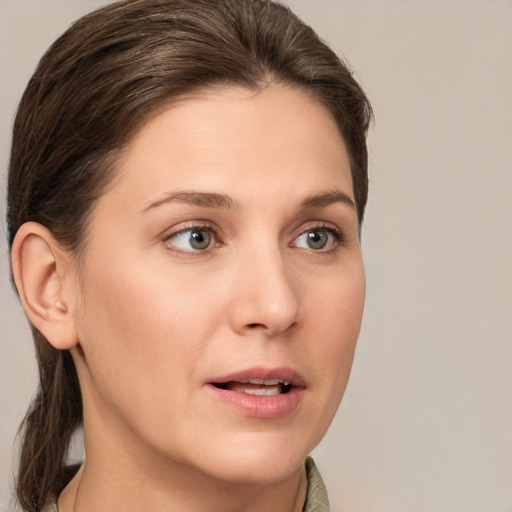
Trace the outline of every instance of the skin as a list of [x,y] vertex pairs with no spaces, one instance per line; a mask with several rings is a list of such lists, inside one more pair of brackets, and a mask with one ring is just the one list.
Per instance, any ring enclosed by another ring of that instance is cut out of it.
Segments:
[[[154,115],[128,144],[115,181],[93,208],[86,248],[78,263],[62,255],[60,308],[68,319],[63,334],[47,333],[56,346],[72,350],[83,393],[86,460],[82,470],[60,496],[60,512],[96,510],[285,511],[302,511],[306,488],[303,460],[322,438],[336,412],[348,380],[363,310],[365,283],[348,155],[334,120],[319,102],[297,89],[270,84],[259,93],[226,86],[199,93]],[[211,379],[254,366],[291,368],[302,376],[305,385],[299,405],[284,417],[268,419],[247,416],[219,401],[206,388]],[[190,230],[195,225],[211,236],[212,244],[199,251],[190,245]],[[328,241],[322,248],[308,246],[308,233]],[[197,194],[223,194],[222,204],[212,204]]]

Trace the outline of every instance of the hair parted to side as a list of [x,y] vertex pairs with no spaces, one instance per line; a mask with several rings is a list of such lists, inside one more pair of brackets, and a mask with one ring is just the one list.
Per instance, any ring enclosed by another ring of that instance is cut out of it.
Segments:
[[[355,201],[360,222],[363,217],[368,189],[366,135],[372,115],[370,104],[348,68],[318,37],[315,32],[284,6],[267,0],[126,0],[108,5],[78,20],[56,41],[42,58],[23,95],[14,124],[8,186],[8,235],[11,246],[19,227],[28,220],[42,223],[65,249],[78,256],[86,243],[88,216],[96,200],[115,175],[115,167],[123,148],[148,116],[180,96],[218,84],[236,84],[257,91],[273,82],[298,87],[317,98],[332,114],[345,141],[350,158]],[[33,328],[40,379],[38,393],[22,424],[22,443],[17,482],[17,499],[24,510],[33,512],[41,510],[50,497],[58,495],[71,478],[65,463],[70,439],[82,421],[81,395],[77,375],[69,352],[54,349],[39,331]]]

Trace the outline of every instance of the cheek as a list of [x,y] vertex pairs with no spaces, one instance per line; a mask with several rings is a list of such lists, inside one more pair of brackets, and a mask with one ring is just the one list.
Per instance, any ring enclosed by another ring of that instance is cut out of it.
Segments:
[[[188,279],[188,274],[170,269],[164,265],[158,265],[127,255],[110,258],[115,262],[111,266],[92,261],[90,265],[91,270],[84,279],[85,302],[83,324],[93,324],[107,332],[101,338],[108,336],[109,342],[126,347],[132,343],[132,349],[153,346],[157,347],[162,344],[182,346],[184,345],[168,343],[186,331],[191,339],[203,338],[206,323],[199,320],[204,317],[205,310],[198,307],[198,299],[202,298],[208,301],[208,290],[200,280]],[[213,316],[215,303],[210,303]]]
[[301,341],[308,346],[304,361],[312,371],[310,378],[311,403],[316,413],[308,415],[303,426],[303,430],[311,433],[308,448],[313,449],[320,441],[329,427],[338,408],[346,388],[353,360],[356,344],[360,329],[365,295],[365,278],[362,263],[351,267],[349,272],[345,267],[336,273],[332,273],[330,279],[322,281],[323,286],[310,282],[308,287],[310,291],[307,295],[308,301],[305,305],[308,320],[305,335]]
[[128,388],[141,395],[154,394],[159,386],[170,387],[178,380],[195,378],[193,374],[184,375],[186,370],[194,369],[204,350],[215,326],[216,302],[207,300],[211,307],[206,311],[198,306],[198,289],[200,283],[183,283],[176,274],[170,279],[163,268],[156,269],[132,259],[117,257],[114,265],[100,265],[91,260],[84,284],[84,300],[78,320],[79,328],[79,337],[91,375],[100,391],[121,396]]
[[364,269],[361,263],[341,272],[335,277],[331,278],[321,293],[311,296],[308,315],[311,320],[311,325],[315,342],[310,355],[318,361],[316,367],[322,371],[319,381],[330,387],[330,396],[339,401],[344,391],[348,378],[361,325],[365,295],[365,278]]

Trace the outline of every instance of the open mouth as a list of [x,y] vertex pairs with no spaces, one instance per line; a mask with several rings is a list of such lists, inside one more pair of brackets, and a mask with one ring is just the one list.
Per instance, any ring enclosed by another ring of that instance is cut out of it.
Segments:
[[258,379],[253,379],[245,381],[230,381],[223,383],[212,383],[216,388],[243,393],[251,395],[262,396],[273,396],[287,393],[292,389],[292,385],[289,381],[277,379],[266,380]]
[[280,367],[266,368],[262,366],[254,366],[209,380],[206,390],[217,400],[224,404],[237,413],[247,417],[261,419],[277,419],[287,417],[297,410],[306,395],[307,384],[302,376],[296,371],[288,367]]

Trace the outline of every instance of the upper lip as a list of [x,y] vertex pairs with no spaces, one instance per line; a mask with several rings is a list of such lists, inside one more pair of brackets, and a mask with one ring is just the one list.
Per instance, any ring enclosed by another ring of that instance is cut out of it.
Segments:
[[273,381],[277,380],[282,383],[288,383],[293,386],[306,388],[306,384],[304,379],[300,373],[288,367],[274,367],[274,368],[259,366],[243,369],[232,373],[214,378],[208,381],[211,384],[223,384],[229,382],[236,382],[247,383],[251,382],[255,384],[265,383],[265,381]]

